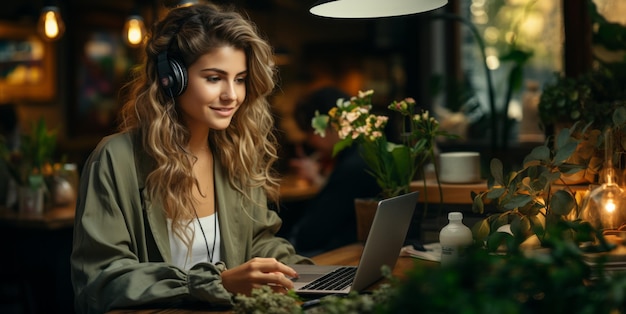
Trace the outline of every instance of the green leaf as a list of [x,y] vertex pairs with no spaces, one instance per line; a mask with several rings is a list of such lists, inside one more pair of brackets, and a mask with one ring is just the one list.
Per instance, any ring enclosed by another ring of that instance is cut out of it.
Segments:
[[524,216],[517,219],[518,223],[516,223],[520,226],[515,226],[519,233],[520,232],[519,234],[525,237],[531,234],[532,233],[532,229],[531,224],[527,216]]
[[490,167],[491,173],[494,178],[495,182],[500,185],[506,185],[504,182],[503,170],[503,166],[501,161],[498,159],[496,159],[495,158],[491,160]]
[[510,227],[511,231],[514,235],[518,235],[523,234],[521,220],[519,216],[514,216],[510,224]]
[[544,206],[539,203],[535,202],[532,202],[522,207],[517,210],[522,214],[527,217],[531,216],[535,216],[539,214],[540,210],[544,208]]
[[478,195],[474,197],[472,205],[472,211],[475,213],[480,213],[480,214],[484,213],[484,204],[481,195]]
[[[568,163],[564,163],[558,166],[558,168],[560,173],[569,174],[574,174],[578,172],[582,171],[586,168],[582,165],[572,164]],[[559,172],[554,172],[557,173]]]
[[572,156],[572,155],[576,149],[578,144],[577,142],[568,142],[560,147],[557,152],[553,160],[554,164],[558,164],[562,163]]
[[318,134],[322,137],[325,137],[325,133],[328,127],[329,121],[329,115],[319,114],[319,111],[315,111],[315,115],[312,119],[311,124],[314,130],[314,134]]
[[538,146],[533,149],[529,155],[529,158],[531,158],[535,160],[545,161],[549,161],[550,159],[550,150],[548,147],[544,146]]
[[490,199],[494,199],[498,198],[503,195],[506,191],[506,188],[502,187],[498,187],[500,188],[493,188],[487,192],[486,197]]
[[496,230],[505,225],[509,224],[509,216],[508,212],[495,216],[495,218],[491,223],[491,229],[495,231]]
[[532,201],[532,197],[529,195],[515,195],[509,200],[505,203],[503,207],[506,209],[513,209],[527,205],[528,203]]
[[514,239],[513,236],[508,233],[502,232],[494,232],[488,237],[487,242],[487,247],[488,251],[494,252],[498,250],[501,245],[505,245],[509,242]]
[[473,236],[477,241],[482,242],[486,240],[490,233],[490,225],[487,219],[485,219],[477,223],[472,226],[472,232]]
[[545,233],[545,229],[542,222],[537,215],[533,215],[535,216],[528,216],[531,225],[534,233],[540,238],[542,238],[543,237]]
[[353,142],[352,138],[346,138],[342,140],[341,140],[334,145],[333,150],[333,156],[335,156],[344,149],[351,146]]
[[412,163],[411,152],[409,147],[392,143],[387,143],[387,149],[391,154],[393,160],[389,160],[389,170],[397,171],[397,178],[400,182],[405,183],[406,179],[411,179],[411,176],[406,175],[414,172],[414,168]]
[[569,142],[570,142],[571,134],[571,130],[568,128],[564,128],[558,133],[555,144],[557,150],[560,150],[562,146],[563,146]]
[[568,215],[571,211],[576,205],[575,199],[570,192],[563,190],[556,190],[553,194],[550,200],[550,208],[552,212],[557,215]]
[[546,182],[545,181],[546,187],[545,185],[543,189],[545,189],[550,182],[550,184],[556,181],[561,178],[561,173],[557,172],[545,172],[541,174],[542,179],[543,178],[545,178]]

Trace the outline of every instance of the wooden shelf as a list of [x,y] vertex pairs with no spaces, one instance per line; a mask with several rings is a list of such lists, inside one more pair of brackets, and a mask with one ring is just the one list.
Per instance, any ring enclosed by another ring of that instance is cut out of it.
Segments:
[[[471,196],[471,191],[478,193],[487,190],[487,180],[474,183],[457,184],[441,183],[441,187],[443,196],[443,203],[448,204],[464,204],[468,205],[473,203],[473,200]],[[419,202],[436,203],[440,203],[441,201],[438,185],[436,179],[426,179],[426,188],[424,188],[424,181],[421,180],[413,181],[410,186],[411,191],[419,191]]]

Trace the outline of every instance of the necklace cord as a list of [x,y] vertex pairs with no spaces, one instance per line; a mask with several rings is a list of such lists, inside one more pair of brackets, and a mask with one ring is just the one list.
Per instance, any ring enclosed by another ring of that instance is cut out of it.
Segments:
[[194,213],[204,239],[205,244],[207,252],[208,260],[209,263],[215,263],[213,262],[213,258],[215,251],[216,240],[217,232],[217,211],[213,212],[214,218],[214,234],[212,248],[212,252],[209,248],[208,241],[206,237],[206,235],[201,222],[200,221],[197,211],[194,208]]

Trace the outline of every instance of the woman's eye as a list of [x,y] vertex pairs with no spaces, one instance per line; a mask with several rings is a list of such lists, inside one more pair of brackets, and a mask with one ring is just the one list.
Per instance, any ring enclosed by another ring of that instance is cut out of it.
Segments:
[[246,77],[237,77],[235,80],[236,83],[240,83],[241,84],[245,83],[246,79]]
[[216,82],[220,80],[220,77],[218,76],[210,76],[206,78],[207,81],[212,82]]

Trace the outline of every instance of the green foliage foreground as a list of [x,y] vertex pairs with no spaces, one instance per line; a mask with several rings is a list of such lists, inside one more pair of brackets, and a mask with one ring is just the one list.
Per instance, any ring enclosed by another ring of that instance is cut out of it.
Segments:
[[[609,273],[600,266],[592,268],[584,261],[582,248],[570,241],[554,237],[549,240],[551,248],[528,252],[518,251],[503,255],[493,254],[478,246],[470,248],[466,259],[450,268],[417,263],[404,279],[390,278],[390,284],[382,286],[371,294],[352,294],[345,298],[333,296],[323,298],[317,307],[305,311],[297,306],[297,298],[274,293],[267,289],[252,297],[238,296],[235,313],[419,313],[462,313],[466,314],[515,313],[626,313],[626,277],[623,273]],[[562,229],[553,231],[553,235],[568,228],[562,225]],[[281,307],[272,307],[267,304],[281,304]],[[280,297],[281,302],[269,300]]]
[[553,243],[552,250],[538,251],[531,256],[522,254],[506,255],[497,255],[488,253],[483,249],[473,248],[470,258],[452,268],[432,268],[417,267],[410,272],[408,279],[397,286],[397,293],[383,313],[468,313],[624,313],[626,309],[625,297],[626,287],[626,277],[621,274],[609,276],[600,269],[591,269],[582,258],[580,249],[570,243]]

